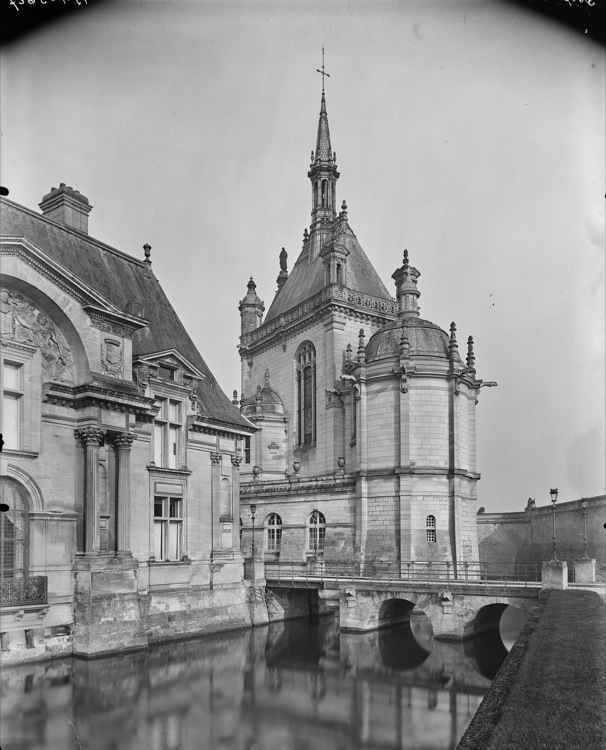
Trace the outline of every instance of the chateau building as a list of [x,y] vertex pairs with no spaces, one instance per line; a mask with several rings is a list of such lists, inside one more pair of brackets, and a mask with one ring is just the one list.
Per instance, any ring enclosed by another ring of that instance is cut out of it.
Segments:
[[3,198],[1,206],[1,267],[0,312],[3,451],[0,460],[0,491],[6,510],[0,514],[0,605],[3,660],[66,652],[88,655],[124,648],[140,648],[157,639],[249,624],[239,543],[239,469],[244,441],[255,429],[224,394],[189,337],[152,271],[149,245],[144,245],[145,257],[141,261],[88,236],[88,198],[63,184],[43,197],[40,214]]
[[448,333],[419,315],[419,273],[404,250],[402,265],[394,271],[395,299],[382,282],[351,229],[345,200],[338,211],[336,153],[332,150],[325,96],[323,91],[316,140],[308,174],[311,184],[311,226],[304,233],[302,249],[290,273],[285,250],[281,251],[277,290],[267,313],[252,278],[241,304],[241,411],[258,429],[247,445],[241,477],[243,549],[249,555],[254,524],[249,508],[255,505],[257,539],[254,549],[263,551],[265,561],[286,561],[303,566],[328,562],[385,563],[419,561],[474,562],[478,560],[476,521],[476,405],[480,387],[491,384],[477,379],[472,337],[461,356],[453,322]]

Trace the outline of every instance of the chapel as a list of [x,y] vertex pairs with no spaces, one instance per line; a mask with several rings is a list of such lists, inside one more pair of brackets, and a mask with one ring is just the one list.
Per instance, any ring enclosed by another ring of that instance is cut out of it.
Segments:
[[333,562],[360,566],[380,563],[404,566],[413,562],[469,563],[478,561],[476,481],[476,407],[480,388],[487,384],[477,378],[472,337],[460,352],[454,322],[447,331],[420,316],[419,272],[407,250],[397,252],[403,261],[393,274],[393,296],[376,272],[351,227],[347,205],[337,199],[338,168],[331,142],[325,94],[322,90],[316,141],[307,176],[311,184],[311,224],[304,232],[302,249],[289,272],[287,251],[280,252],[277,290],[267,309],[251,276],[240,304],[241,412],[258,430],[246,443],[241,475],[242,549],[248,555],[253,550],[267,562],[286,562],[304,569]]

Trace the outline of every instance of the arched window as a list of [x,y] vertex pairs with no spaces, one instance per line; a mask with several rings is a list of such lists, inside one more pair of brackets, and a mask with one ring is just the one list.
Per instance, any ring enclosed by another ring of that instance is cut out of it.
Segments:
[[282,526],[282,522],[281,517],[277,514],[273,513],[269,515],[266,524],[266,549],[271,552],[276,552],[280,550],[281,546]]
[[314,346],[311,342],[307,341],[301,344],[297,351],[297,385],[298,411],[297,440],[299,446],[315,444],[316,436],[316,355]]
[[426,541],[432,543],[436,543],[436,520],[434,515],[428,515],[426,521]]
[[342,267],[341,263],[337,263],[336,268],[336,281],[337,285],[341,286],[343,284],[342,275]]
[[308,549],[314,551],[314,553],[324,550],[325,541],[326,521],[323,514],[316,510],[310,515],[308,522]]
[[327,180],[323,178],[321,188],[321,192],[322,208],[326,208],[327,206],[328,199],[327,188],[328,190]]
[[318,207],[318,184],[316,181],[313,186],[313,207],[316,208]]
[[28,541],[27,514],[28,506],[26,493],[14,480],[7,478],[1,478],[0,483],[2,501],[9,506],[9,510],[5,512],[0,512],[0,578],[17,578],[28,577]]

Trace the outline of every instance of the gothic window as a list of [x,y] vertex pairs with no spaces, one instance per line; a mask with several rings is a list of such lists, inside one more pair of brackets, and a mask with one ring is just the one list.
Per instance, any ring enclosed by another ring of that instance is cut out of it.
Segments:
[[27,514],[28,506],[25,494],[15,482],[8,478],[1,478],[0,483],[2,501],[9,506],[9,510],[5,512],[0,512],[0,578],[16,578],[27,577],[28,571],[28,537]]
[[5,443],[5,448],[18,450],[21,446],[21,430],[23,403],[23,364],[14,362],[4,359],[2,363],[1,373],[2,401],[2,432]]
[[313,204],[314,208],[318,208],[318,184],[316,181],[313,186]]
[[160,404],[160,409],[154,423],[154,461],[157,466],[168,468],[179,468],[182,463],[179,459],[181,448],[181,433],[182,429],[181,418],[182,402],[164,398],[155,398]]
[[323,514],[316,510],[310,515],[308,522],[308,549],[316,553],[324,550],[325,541],[326,521]]
[[342,273],[342,265],[339,263],[337,263],[336,268],[336,281],[337,285],[341,286],[343,284]]
[[430,543],[436,543],[436,520],[434,515],[428,515],[426,521],[426,541]]
[[326,179],[322,180],[321,192],[322,208],[326,208],[328,199],[328,184]]
[[244,438],[244,464],[250,464],[251,460],[251,439],[249,435]]
[[266,549],[271,552],[276,552],[280,550],[281,546],[282,526],[282,522],[281,518],[278,514],[272,513],[268,518],[266,524]]
[[182,498],[162,497],[154,497],[154,555],[157,561],[181,560],[182,552],[183,504]]
[[297,351],[297,387],[298,409],[298,445],[314,445],[316,438],[316,400],[315,396],[316,386],[316,355],[314,346],[311,342],[307,341],[302,343]]

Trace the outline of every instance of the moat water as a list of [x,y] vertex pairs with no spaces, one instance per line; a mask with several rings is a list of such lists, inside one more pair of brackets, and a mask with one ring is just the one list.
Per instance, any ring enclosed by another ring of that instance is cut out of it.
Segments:
[[6,668],[0,673],[0,745],[3,750],[309,750],[405,749],[444,750],[456,747],[520,629],[515,622],[505,644],[498,633],[461,643],[434,641],[429,624],[418,617],[413,624],[362,634],[340,633],[334,616],[311,620],[298,620],[242,631],[154,646],[147,651],[93,660],[65,659]]

